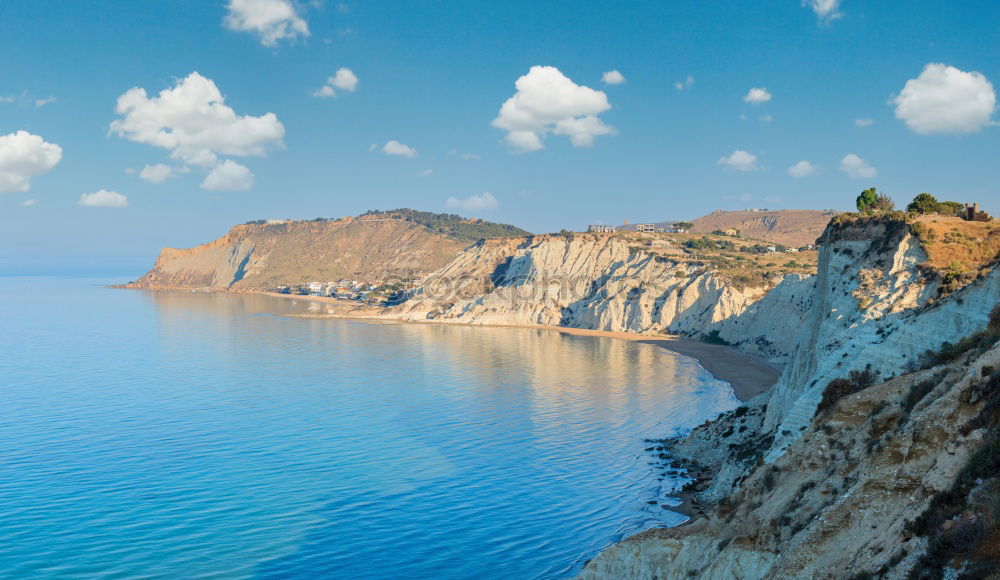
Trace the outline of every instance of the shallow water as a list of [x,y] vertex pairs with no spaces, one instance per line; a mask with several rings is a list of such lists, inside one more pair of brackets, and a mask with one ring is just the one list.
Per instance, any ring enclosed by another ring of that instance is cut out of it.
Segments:
[[709,376],[695,361],[646,344],[538,330],[382,323],[278,316],[309,311],[309,302],[222,294],[117,290],[99,287],[113,280],[0,277],[0,570],[3,577],[314,578],[546,578],[571,576],[604,545],[651,526],[679,524],[683,517],[662,507],[676,482],[658,473],[643,438],[676,434],[736,405],[730,386]]

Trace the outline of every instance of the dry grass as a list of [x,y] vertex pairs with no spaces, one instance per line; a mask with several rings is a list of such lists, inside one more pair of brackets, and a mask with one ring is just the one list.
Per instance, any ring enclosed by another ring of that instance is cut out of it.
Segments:
[[933,215],[926,215],[913,220],[922,225],[917,227],[922,244],[928,256],[927,266],[941,272],[975,273],[995,262],[1000,255],[1000,221],[986,222],[969,222],[957,217],[948,217]]
[[[778,252],[763,254],[748,253],[739,249],[760,245],[772,245],[761,240],[708,234],[689,234],[647,233],[639,234],[623,232],[615,235],[628,235],[634,239],[633,247],[673,260],[703,263],[706,269],[713,270],[739,288],[768,286],[778,281],[786,274],[796,274],[811,275],[817,273],[818,251]],[[685,242],[699,241],[704,239],[725,245],[732,244],[734,248],[685,248]]]

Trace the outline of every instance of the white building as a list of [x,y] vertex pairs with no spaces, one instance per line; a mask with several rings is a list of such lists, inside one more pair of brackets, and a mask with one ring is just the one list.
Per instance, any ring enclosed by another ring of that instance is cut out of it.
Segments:
[[617,231],[617,227],[600,224],[593,224],[588,226],[588,232],[595,233],[613,233]]

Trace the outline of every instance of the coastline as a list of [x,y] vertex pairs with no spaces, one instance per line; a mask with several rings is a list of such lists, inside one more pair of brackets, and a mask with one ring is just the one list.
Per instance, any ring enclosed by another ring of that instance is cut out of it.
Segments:
[[[668,335],[643,334],[543,325],[518,324],[488,325],[474,325],[458,322],[431,320],[407,320],[382,316],[380,309],[346,304],[342,301],[328,297],[305,295],[292,295],[261,291],[207,290],[229,293],[258,295],[320,303],[336,306],[339,312],[310,314],[300,316],[323,318],[363,319],[386,322],[425,324],[464,324],[470,326],[480,326],[541,329],[575,335],[614,338],[654,345],[677,354],[693,358],[713,376],[730,384],[737,399],[744,403],[767,390],[776,383],[781,372],[780,366],[729,347]],[[189,290],[173,288],[148,288],[154,290]]]

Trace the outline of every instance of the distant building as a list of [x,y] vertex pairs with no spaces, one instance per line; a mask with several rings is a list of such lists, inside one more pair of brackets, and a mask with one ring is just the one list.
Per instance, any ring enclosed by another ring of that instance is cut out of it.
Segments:
[[654,232],[658,229],[655,224],[635,224],[635,231],[640,232]]
[[595,233],[613,233],[617,231],[617,226],[612,226],[600,224],[593,224],[588,226],[588,232]]

